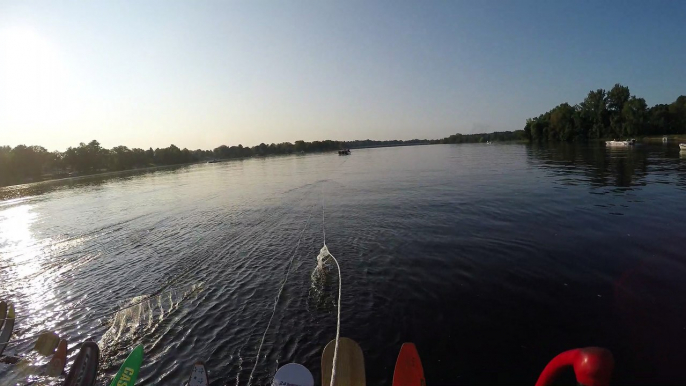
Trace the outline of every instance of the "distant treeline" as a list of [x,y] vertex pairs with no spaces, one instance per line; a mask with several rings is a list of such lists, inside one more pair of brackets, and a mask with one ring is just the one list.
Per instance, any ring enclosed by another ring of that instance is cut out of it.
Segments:
[[379,146],[394,146],[406,144],[429,144],[430,140],[423,140],[415,139],[407,141],[399,140],[378,141],[366,139],[368,140],[342,141],[337,141],[331,140],[307,142],[300,140],[293,143],[287,142],[267,145],[263,143],[257,146],[250,148],[239,146],[230,146],[223,145],[215,149],[211,154],[212,157],[224,159],[239,158],[280,154],[285,154],[318,152]]
[[4,186],[80,174],[85,174],[197,162],[212,159],[231,159],[282,154],[320,152],[351,148],[429,144],[450,144],[524,140],[537,141],[583,141],[604,138],[625,138],[650,135],[663,135],[686,134],[686,96],[680,96],[671,104],[659,104],[649,108],[644,99],[631,95],[628,87],[617,84],[609,91],[601,90],[591,91],[582,103],[573,106],[564,103],[536,118],[528,119],[523,130],[476,134],[456,134],[437,140],[424,139],[379,141],[370,140],[338,141],[329,140],[308,142],[302,141],[265,144],[250,147],[221,145],[213,150],[195,150],[181,149],[174,145],[167,147],[147,150],[122,146],[105,149],[95,140],[69,148],[64,152],[50,152],[40,146],[0,146],[0,186]]
[[5,186],[55,178],[112,171],[119,171],[156,166],[181,164],[216,159],[230,159],[293,153],[332,151],[347,148],[429,143],[429,140],[391,141],[358,140],[354,141],[315,141],[311,142],[299,141],[292,143],[287,142],[267,145],[263,143],[254,147],[232,146],[223,145],[211,150],[195,150],[181,149],[174,145],[164,148],[150,149],[130,148],[123,146],[118,146],[111,149],[103,148],[98,141],[94,140],[87,144],[82,142],[78,147],[70,147],[64,152],[50,152],[43,147],[19,145],[13,148],[6,146],[0,146],[0,186]]
[[87,144],[82,143],[77,147],[70,147],[64,152],[55,151],[50,153],[44,147],[19,145],[13,148],[6,146],[0,146],[0,186],[4,186],[72,175],[87,174],[109,171],[118,171],[158,165],[170,165],[191,162],[202,158],[206,152],[201,150],[191,151],[187,149],[182,150],[173,145],[167,148],[145,150],[136,148],[130,149],[122,145],[111,149],[102,148],[98,141],[94,140]]
[[498,141],[514,141],[525,140],[527,139],[524,130],[518,130],[514,131],[510,131],[476,134],[455,134],[440,140],[434,140],[429,142],[433,144],[448,144],[471,143],[482,143]]
[[628,138],[641,136],[686,134],[686,96],[680,96],[671,104],[658,104],[649,108],[644,99],[631,95],[628,87],[617,84],[609,91],[601,89],[590,91],[584,101],[574,106],[563,103],[536,118],[527,119],[524,129],[525,137],[533,141],[584,141],[605,138]]

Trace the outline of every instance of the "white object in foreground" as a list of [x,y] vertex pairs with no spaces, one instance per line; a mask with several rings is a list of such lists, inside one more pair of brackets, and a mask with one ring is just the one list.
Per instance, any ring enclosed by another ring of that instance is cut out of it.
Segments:
[[206,370],[203,362],[199,361],[194,364],[194,367],[189,378],[188,386],[207,386],[209,383]]
[[295,363],[290,363],[279,368],[274,377],[272,382],[272,386],[314,386],[314,379],[310,371],[302,365]]

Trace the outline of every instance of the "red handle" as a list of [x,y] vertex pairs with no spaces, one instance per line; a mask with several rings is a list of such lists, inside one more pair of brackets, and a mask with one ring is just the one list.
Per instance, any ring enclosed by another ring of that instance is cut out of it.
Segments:
[[597,347],[588,347],[588,348],[568,350],[562,353],[553,358],[544,369],[535,385],[538,386],[550,386],[555,378],[568,366],[572,366],[576,376],[577,382],[585,386],[608,386],[614,366],[614,360],[610,351],[606,349]]

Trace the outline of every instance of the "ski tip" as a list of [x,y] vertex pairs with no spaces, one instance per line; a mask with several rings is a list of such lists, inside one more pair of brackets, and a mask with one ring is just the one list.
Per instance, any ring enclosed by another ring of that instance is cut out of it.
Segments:
[[314,378],[310,371],[303,365],[296,363],[289,363],[279,368],[274,377],[272,382],[272,386],[314,386]]
[[55,377],[61,375],[64,371],[67,359],[67,342],[65,339],[61,339],[52,358],[48,364],[46,372],[48,376]]
[[411,342],[406,342],[402,344],[401,348],[400,353],[405,352],[409,354],[411,354],[417,357],[419,357],[419,353],[418,352],[415,344]]
[[[339,344],[337,362],[337,369],[335,385],[365,386],[366,380],[364,360],[364,354],[359,344],[350,338],[340,337]],[[321,361],[322,381],[322,385],[326,386],[330,384],[333,373],[333,359],[335,352],[336,339],[334,339],[327,344],[322,355]]]
[[406,342],[401,347],[395,366],[393,380],[393,386],[425,386],[425,381],[423,369],[419,355],[415,345],[410,342]]
[[53,354],[60,343],[60,339],[59,335],[52,331],[48,331],[41,334],[37,340],[34,346],[34,351],[35,351],[44,356],[49,356]]
[[206,386],[209,384],[209,380],[205,366],[204,361],[195,361],[194,365],[187,383],[188,386]]

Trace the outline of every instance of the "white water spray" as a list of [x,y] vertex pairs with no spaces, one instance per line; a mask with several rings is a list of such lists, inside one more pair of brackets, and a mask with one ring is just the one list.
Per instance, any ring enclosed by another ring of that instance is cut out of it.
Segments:
[[139,332],[145,333],[154,330],[162,321],[179,307],[180,303],[189,297],[198,293],[203,288],[202,284],[196,284],[184,289],[178,290],[171,290],[164,292],[152,297],[140,296],[132,298],[127,305],[114,314],[110,327],[103,336],[100,342],[101,347],[135,336]]

